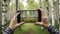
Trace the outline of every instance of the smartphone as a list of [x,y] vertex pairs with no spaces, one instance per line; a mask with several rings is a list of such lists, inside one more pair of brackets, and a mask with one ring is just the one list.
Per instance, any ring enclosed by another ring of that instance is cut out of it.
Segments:
[[[17,22],[20,23],[21,22],[20,18],[21,20],[20,12],[17,17]],[[17,11],[17,13],[19,12],[21,11]]]
[[[39,10],[22,10],[20,15],[18,17],[18,23],[19,21],[22,22],[20,21],[29,22],[27,23],[32,22],[34,22],[32,23],[37,22],[41,22],[42,18],[41,20],[41,11]],[[20,17],[20,18],[19,19],[19,17]]]

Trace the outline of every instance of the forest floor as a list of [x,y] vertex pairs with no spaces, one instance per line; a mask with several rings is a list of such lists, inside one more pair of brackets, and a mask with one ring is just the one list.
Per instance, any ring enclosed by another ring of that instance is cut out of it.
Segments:
[[[18,28],[14,31],[14,34],[49,34],[48,30],[44,28],[43,29],[41,29],[41,26],[38,26],[33,23],[26,23],[24,24],[20,27]],[[9,25],[9,23],[6,24]],[[58,25],[58,24],[57,25]],[[58,26],[57,27],[58,27]]]

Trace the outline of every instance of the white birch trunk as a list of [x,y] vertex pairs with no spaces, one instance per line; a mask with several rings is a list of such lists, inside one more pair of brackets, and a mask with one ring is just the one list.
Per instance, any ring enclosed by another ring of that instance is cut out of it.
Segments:
[[0,0],[0,24],[1,22],[1,17],[2,19],[1,12],[2,14],[1,10],[2,6],[1,5],[2,5],[1,0]]
[[16,13],[19,9],[18,0],[16,0]]
[[7,18],[6,16],[7,10],[7,2],[3,0],[2,1],[2,23],[3,27],[1,28],[5,29],[5,26]]
[[46,12],[49,19],[49,2],[50,1],[46,0],[46,7],[47,11]]
[[46,0],[46,5],[47,13],[47,15],[49,10],[48,7],[49,9],[48,5],[48,3],[49,5],[48,0]]
[[51,0],[51,10],[52,20],[52,24],[54,27],[55,23],[54,14],[54,0]]
[[[59,1],[58,5],[59,3],[59,25],[60,23],[60,0]],[[60,24],[59,26],[59,33],[60,31]]]

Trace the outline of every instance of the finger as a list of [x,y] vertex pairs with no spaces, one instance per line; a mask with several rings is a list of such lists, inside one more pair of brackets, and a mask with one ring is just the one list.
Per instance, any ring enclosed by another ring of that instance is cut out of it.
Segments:
[[36,22],[36,25],[41,25],[42,27],[43,23],[44,22]]
[[24,24],[24,22],[22,22],[18,24],[15,26],[18,27]]
[[19,26],[24,24],[24,22],[20,22],[19,25]]
[[17,13],[14,17],[14,18],[18,18],[17,17],[20,13],[21,12]]

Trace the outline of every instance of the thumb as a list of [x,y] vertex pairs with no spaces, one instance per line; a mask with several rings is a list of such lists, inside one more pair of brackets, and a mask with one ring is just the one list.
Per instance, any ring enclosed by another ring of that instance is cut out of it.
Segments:
[[42,26],[43,24],[43,22],[37,22],[34,24]]
[[19,25],[23,25],[24,23],[25,22],[21,22],[20,24],[19,22]]
[[20,23],[16,25],[18,27],[24,24],[24,22],[20,22]]

